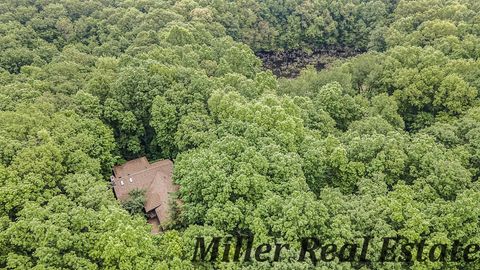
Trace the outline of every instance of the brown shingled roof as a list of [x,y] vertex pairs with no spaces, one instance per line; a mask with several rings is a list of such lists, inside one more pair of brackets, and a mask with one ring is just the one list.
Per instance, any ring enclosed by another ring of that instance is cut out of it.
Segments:
[[[172,160],[161,160],[150,164],[144,156],[127,162],[122,165],[113,167],[114,176],[112,178],[114,192],[118,200],[125,200],[129,197],[129,192],[135,189],[141,189],[146,191],[146,199],[144,207],[146,212],[154,211],[159,222],[164,224],[169,218],[169,201],[170,193],[178,191],[178,186],[174,184],[172,180],[173,164]],[[149,220],[149,223],[155,224],[158,222]]]

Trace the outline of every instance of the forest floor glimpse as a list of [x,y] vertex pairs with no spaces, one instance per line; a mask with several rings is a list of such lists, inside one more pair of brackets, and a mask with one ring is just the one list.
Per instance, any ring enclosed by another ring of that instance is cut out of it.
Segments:
[[335,49],[331,50],[320,50],[310,51],[298,50],[276,51],[259,51],[254,54],[261,59],[264,68],[272,71],[272,73],[278,77],[288,78],[292,79],[298,76],[302,70],[308,66],[313,66],[318,71],[328,68],[333,62],[345,60],[360,54],[364,52],[350,50]]

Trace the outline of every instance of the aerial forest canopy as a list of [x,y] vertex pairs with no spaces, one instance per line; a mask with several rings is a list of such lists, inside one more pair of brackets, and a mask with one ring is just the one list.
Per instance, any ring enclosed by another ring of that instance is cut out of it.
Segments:
[[[397,269],[480,269],[480,260],[469,262],[416,261],[401,263],[319,261],[315,266],[310,260],[285,259],[278,262],[192,262],[195,238],[253,233],[258,243],[281,241],[292,243],[302,237],[321,236],[323,241],[343,243],[369,235],[377,238],[398,236],[413,242],[425,237],[429,245],[459,241],[465,244],[480,243],[480,29],[480,3],[476,0],[239,0],[89,0],[7,0],[0,2],[0,269]],[[108,181],[112,166],[140,156],[175,160],[173,179],[181,186],[177,196],[183,202],[168,231],[153,236],[142,214],[131,213],[116,201]],[[292,50],[313,51],[331,50],[354,51],[359,55],[334,62],[325,69],[305,68],[297,78],[280,78],[264,67],[255,52],[279,52]]]

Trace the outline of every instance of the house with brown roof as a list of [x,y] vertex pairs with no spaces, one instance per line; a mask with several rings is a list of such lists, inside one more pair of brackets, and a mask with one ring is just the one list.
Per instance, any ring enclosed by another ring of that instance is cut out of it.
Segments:
[[152,224],[152,232],[157,233],[170,218],[170,210],[171,194],[178,191],[178,185],[175,185],[172,180],[173,164],[172,160],[161,160],[153,163],[149,163],[145,156],[127,162],[124,164],[113,167],[113,173],[111,180],[116,198],[121,201],[127,200],[131,191],[137,189],[145,191],[145,198],[144,209],[147,215],[148,223]]

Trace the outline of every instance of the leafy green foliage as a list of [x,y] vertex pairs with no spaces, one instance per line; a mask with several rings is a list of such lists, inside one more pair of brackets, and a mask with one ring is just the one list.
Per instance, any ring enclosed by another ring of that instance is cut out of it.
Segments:
[[129,198],[122,202],[122,206],[131,214],[139,214],[143,213],[143,210],[146,198],[145,196],[146,190],[136,189],[134,189],[128,193]]
[[[475,0],[439,1],[434,0],[256,1],[153,1],[5,1],[0,8],[0,269],[253,269],[313,269],[313,265],[289,260],[278,262],[192,264],[191,259],[196,236],[210,237],[253,232],[259,243],[273,240],[296,241],[299,237],[317,235],[332,243],[350,241],[369,235],[379,238],[398,235],[415,242],[424,236],[431,242],[478,242],[480,154],[480,78],[478,13],[480,7]],[[174,220],[175,228],[154,236],[141,214],[144,199],[141,192],[135,192],[124,206],[115,201],[108,180],[113,164],[143,155],[152,159],[169,158],[175,160],[174,179],[181,187],[177,197],[183,201]],[[255,51],[309,50],[370,51],[332,64],[319,72],[310,66],[293,79],[277,78],[263,69]],[[371,263],[370,269],[478,269],[478,263],[451,262],[445,265],[428,261],[404,265]],[[321,262],[316,269],[361,269],[362,265],[334,262]]]

